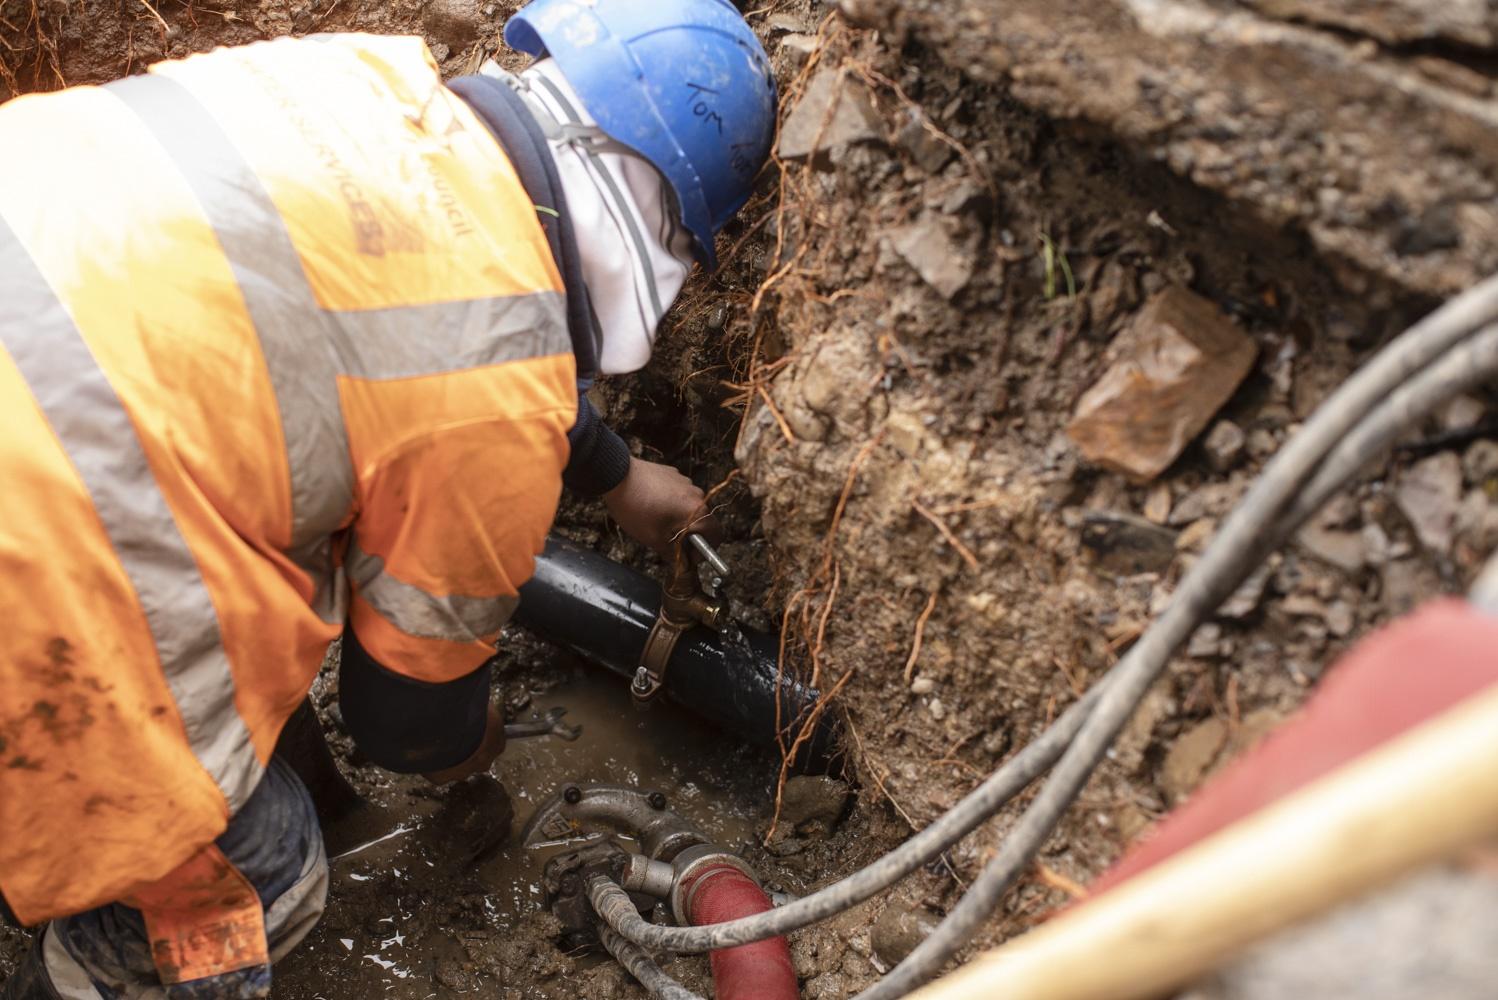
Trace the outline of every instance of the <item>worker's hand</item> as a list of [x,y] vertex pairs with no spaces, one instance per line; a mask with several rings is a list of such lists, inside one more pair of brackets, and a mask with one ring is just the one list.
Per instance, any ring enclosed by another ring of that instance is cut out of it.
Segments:
[[488,708],[484,735],[478,748],[468,759],[448,769],[425,773],[423,777],[435,784],[443,784],[461,780],[475,774],[486,773],[505,748],[504,720],[499,710],[491,703]]
[[668,558],[674,540],[685,531],[701,532],[713,542],[719,539],[718,525],[707,509],[705,493],[674,467],[634,458],[624,482],[604,495],[603,499],[612,517],[628,535]]

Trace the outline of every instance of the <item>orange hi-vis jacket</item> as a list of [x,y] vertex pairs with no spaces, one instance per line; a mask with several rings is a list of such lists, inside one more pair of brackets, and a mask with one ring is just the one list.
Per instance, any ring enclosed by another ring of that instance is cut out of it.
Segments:
[[0,597],[7,621],[0,639],[0,890],[22,921],[33,922],[114,901],[176,869],[216,837],[257,785],[284,722],[307,692],[328,644],[348,621],[379,663],[416,679],[441,683],[474,671],[488,656],[554,516],[578,402],[563,286],[533,206],[503,150],[465,103],[445,87],[420,40],[348,35],[268,42],[157,65],[146,75],[0,105]]

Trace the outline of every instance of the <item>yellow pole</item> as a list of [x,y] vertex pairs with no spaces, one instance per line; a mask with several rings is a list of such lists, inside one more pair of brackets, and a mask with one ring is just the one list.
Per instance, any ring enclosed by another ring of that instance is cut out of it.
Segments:
[[1195,844],[1099,897],[981,956],[950,975],[911,995],[916,1000],[1149,1000],[1194,981],[1263,937],[1404,874],[1445,858],[1498,834],[1498,690],[1497,686],[1420,725],[1254,815]]

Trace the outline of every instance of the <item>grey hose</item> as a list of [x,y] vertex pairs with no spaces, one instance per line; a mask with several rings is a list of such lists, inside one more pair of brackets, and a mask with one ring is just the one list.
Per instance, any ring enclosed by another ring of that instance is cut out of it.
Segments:
[[1294,500],[1287,511],[1286,522],[1302,520],[1314,513],[1370,462],[1392,446],[1399,436],[1450,399],[1493,378],[1498,368],[1498,324],[1490,325],[1449,351],[1445,356],[1395,391],[1351,432],[1324,461],[1313,479]]
[[1027,867],[1172,655],[1202,621],[1233,592],[1250,570],[1292,526],[1280,523],[1282,513],[1353,428],[1398,389],[1474,331],[1498,319],[1498,279],[1490,279],[1412,327],[1342,385],[1270,463],[1177,590],[1168,608],[1114,669],[1098,705],[997,854],[933,934],[878,983],[857,996],[856,1000],[895,1000],[938,973],[995,910],[1013,880]]
[[603,945],[610,953],[645,989],[655,1000],[705,1000],[698,994],[694,993],[668,974],[641,948],[625,939],[607,927],[599,927],[600,935]]
[[1048,728],[951,809],[899,847],[850,876],[812,894],[764,913],[721,923],[694,927],[671,927],[642,921],[632,906],[616,909],[617,923],[594,902],[595,911],[627,939],[646,948],[687,954],[732,947],[786,934],[842,912],[871,897],[936,857],[984,822],[1057,760],[1101,695],[1107,681],[1106,677],[1075,703]]

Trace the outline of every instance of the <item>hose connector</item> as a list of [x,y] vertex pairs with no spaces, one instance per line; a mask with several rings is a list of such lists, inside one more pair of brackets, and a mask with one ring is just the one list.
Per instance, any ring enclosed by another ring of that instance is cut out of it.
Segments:
[[678,925],[690,926],[693,903],[699,890],[717,875],[727,871],[735,871],[750,879],[756,886],[760,885],[757,875],[742,859],[711,844],[702,844],[682,850],[672,862],[673,880],[670,896],[672,912]]

